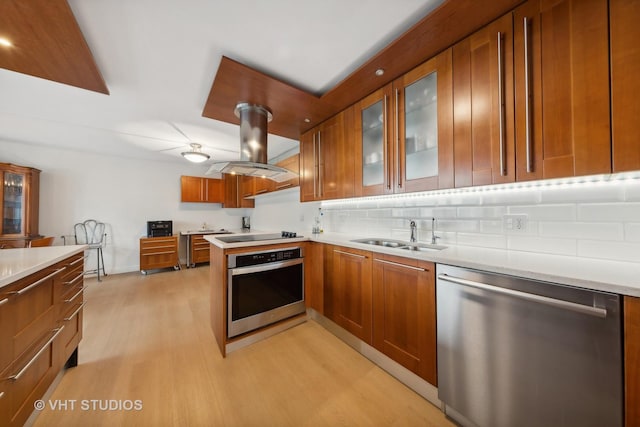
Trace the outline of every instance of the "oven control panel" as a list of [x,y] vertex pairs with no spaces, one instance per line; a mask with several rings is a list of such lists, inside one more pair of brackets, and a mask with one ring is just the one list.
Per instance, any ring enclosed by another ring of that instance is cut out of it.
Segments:
[[303,257],[302,248],[293,248],[289,249],[286,249],[271,251],[229,255],[228,268],[232,268],[250,266],[282,261],[293,259],[301,258]]

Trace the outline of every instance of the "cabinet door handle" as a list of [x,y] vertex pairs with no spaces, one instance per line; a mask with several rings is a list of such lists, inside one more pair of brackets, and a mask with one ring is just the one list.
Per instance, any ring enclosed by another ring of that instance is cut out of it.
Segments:
[[73,266],[77,264],[85,259],[85,257],[81,257],[76,260],[70,263],[69,266]]
[[67,267],[63,267],[44,277],[30,285],[14,293],[18,295],[21,295],[25,293],[34,288],[40,284],[54,276],[65,269]]
[[397,186],[398,188],[402,188],[402,173],[400,165],[401,161],[400,156],[399,123],[399,89],[395,89],[395,142],[396,140],[395,161],[396,168]]
[[144,256],[162,255],[163,254],[172,254],[176,252],[174,251],[165,251],[161,252],[157,252],[147,253],[141,254]]
[[7,379],[14,381],[19,380],[22,375],[29,369],[38,358],[46,349],[57,337],[61,333],[65,326],[62,326],[53,330],[54,334],[44,345],[33,357],[19,372],[15,374],[8,377]]
[[0,306],[1,306],[8,302],[9,300],[9,298],[5,298],[2,300],[0,300]]
[[69,321],[79,313],[81,309],[85,306],[86,302],[84,302],[69,316],[64,318],[64,321]]
[[318,193],[320,197],[323,197],[323,171],[324,165],[322,159],[322,148],[321,143],[322,145],[321,136],[321,131],[318,131]]
[[313,178],[314,194],[314,198],[318,198],[317,191],[317,182],[319,170],[317,158],[316,141],[317,132],[314,132],[313,137],[313,161],[314,169]]
[[334,252],[337,253],[354,257],[365,259],[367,258],[367,256],[356,254],[351,253],[335,249],[334,248]]
[[529,45],[529,21],[527,17],[524,17],[523,21],[524,49],[524,61],[525,107],[525,128],[526,162],[526,173],[532,173],[531,156],[531,121],[530,94]]
[[4,397],[5,393],[4,391],[2,392],[0,392],[0,399],[2,399]]
[[504,128],[505,122],[504,76],[503,75],[504,72],[503,53],[503,37],[501,32],[497,32],[497,48],[498,70],[498,97],[499,131],[499,139],[500,173],[501,176],[506,176],[505,147],[505,132]]
[[388,118],[387,109],[388,97],[385,93],[383,100],[383,149],[384,155],[383,162],[386,166],[385,174],[384,179],[386,182],[386,186],[389,191],[391,189],[390,174],[390,162],[391,160],[389,156],[390,152],[389,150],[388,131]]
[[85,287],[82,287],[79,291],[70,298],[63,301],[66,303],[72,302],[72,301],[80,295],[82,294],[82,293],[85,289]]
[[64,282],[63,285],[69,285],[73,284],[83,277],[84,273],[85,272],[80,272],[75,278],[70,281]]
[[403,264],[385,260],[379,259],[374,259],[374,261],[381,263],[395,266],[413,270],[425,272],[430,270],[428,270],[420,267],[416,267]]
[[276,188],[277,190],[285,188],[292,186],[292,183],[284,183],[286,184],[277,185]]

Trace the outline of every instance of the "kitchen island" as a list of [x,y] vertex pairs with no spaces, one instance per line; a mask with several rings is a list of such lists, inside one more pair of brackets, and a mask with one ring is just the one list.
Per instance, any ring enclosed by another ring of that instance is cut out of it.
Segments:
[[8,249],[0,251],[0,353],[0,425],[21,426],[26,422],[34,408],[34,402],[42,398],[57,376],[64,368],[78,365],[78,345],[82,337],[82,321],[84,302],[84,255],[85,245]]

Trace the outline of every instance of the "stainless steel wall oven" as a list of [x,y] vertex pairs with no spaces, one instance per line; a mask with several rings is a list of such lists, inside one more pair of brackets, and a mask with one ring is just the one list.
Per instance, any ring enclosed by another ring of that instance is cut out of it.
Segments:
[[228,337],[234,337],[275,322],[305,312],[304,295],[304,267],[303,249],[298,247],[228,255]]

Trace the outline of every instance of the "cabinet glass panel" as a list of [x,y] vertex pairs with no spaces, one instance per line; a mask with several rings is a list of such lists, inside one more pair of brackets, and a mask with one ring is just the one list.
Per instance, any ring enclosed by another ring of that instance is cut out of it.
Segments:
[[404,131],[405,141],[405,153],[406,179],[410,180],[429,177],[438,175],[438,132],[437,125],[438,121],[437,112],[437,73],[434,72],[405,88],[405,127]]
[[24,205],[24,195],[23,191],[24,185],[24,176],[19,174],[11,173],[4,173],[4,180],[3,221],[3,234],[22,234],[22,212]]
[[383,184],[384,178],[383,166],[384,164],[384,127],[383,102],[382,100],[362,110],[362,165],[363,163],[362,177],[363,187]]

